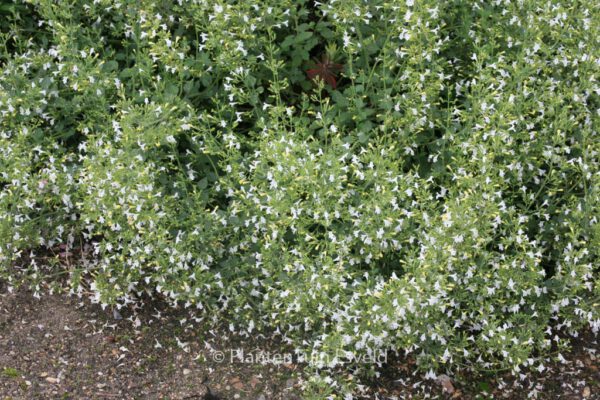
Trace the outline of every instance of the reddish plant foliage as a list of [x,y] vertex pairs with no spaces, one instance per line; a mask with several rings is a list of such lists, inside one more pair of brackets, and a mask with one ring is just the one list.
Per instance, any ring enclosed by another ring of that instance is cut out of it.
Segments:
[[307,70],[307,74],[310,79],[313,80],[317,78],[321,79],[331,86],[334,90],[337,85],[337,75],[343,68],[343,64],[334,63],[327,55],[323,55],[320,61],[315,59],[314,64],[314,68]]

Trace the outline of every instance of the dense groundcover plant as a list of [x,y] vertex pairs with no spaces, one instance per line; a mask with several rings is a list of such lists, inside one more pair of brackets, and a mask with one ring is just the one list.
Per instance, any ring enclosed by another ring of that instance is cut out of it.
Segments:
[[0,4],[0,276],[12,287],[25,283],[37,290],[60,287],[106,305],[122,306],[154,296],[195,309],[198,317],[240,333],[275,332],[305,355],[311,376],[306,397],[351,396],[361,378],[379,373],[384,365],[359,363],[361,357],[389,351],[414,356],[418,367],[431,374],[464,370],[544,368],[540,355],[552,352],[559,358],[568,338],[585,330],[600,331],[600,157],[600,10],[593,0],[465,0],[223,1],[37,0]]

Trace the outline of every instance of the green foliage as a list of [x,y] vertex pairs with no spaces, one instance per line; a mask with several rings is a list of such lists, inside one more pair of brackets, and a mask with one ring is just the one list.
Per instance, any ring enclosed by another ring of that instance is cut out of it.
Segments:
[[[0,276],[12,286],[25,283],[40,291],[48,285],[60,285],[103,304],[127,304],[156,296],[189,307],[216,324],[225,320],[236,333],[275,332],[292,343],[318,373],[307,382],[307,393],[315,399],[353,391],[358,377],[377,375],[383,364],[361,362],[365,356],[399,351],[413,356],[430,377],[436,371],[542,368],[541,356],[568,344],[566,338],[585,329],[600,330],[599,121],[600,12],[594,1],[519,1],[409,0],[398,2],[352,0],[320,3],[304,1],[75,1],[34,0],[0,5],[0,60]],[[306,76],[312,60],[323,57],[343,65],[335,88]]]
[[7,378],[17,378],[21,376],[21,373],[17,370],[11,367],[4,367],[2,371],[2,375]]

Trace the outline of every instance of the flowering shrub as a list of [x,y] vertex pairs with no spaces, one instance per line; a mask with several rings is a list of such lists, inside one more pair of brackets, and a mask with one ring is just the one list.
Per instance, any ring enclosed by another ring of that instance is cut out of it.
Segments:
[[318,371],[307,389],[317,399],[354,390],[349,377],[377,374],[383,366],[355,361],[386,350],[413,355],[419,368],[431,372],[459,370],[545,368],[539,356],[568,345],[567,338],[585,329],[600,330],[599,119],[600,12],[592,0],[455,1],[411,0],[395,2],[350,0],[326,2],[267,0],[256,2],[185,0],[176,2],[31,0],[0,5],[0,54],[0,276],[12,286],[25,283],[39,290],[51,284],[106,305],[123,305],[155,296],[196,309],[197,316],[216,323],[226,321],[236,333],[274,332],[309,356],[309,366]]

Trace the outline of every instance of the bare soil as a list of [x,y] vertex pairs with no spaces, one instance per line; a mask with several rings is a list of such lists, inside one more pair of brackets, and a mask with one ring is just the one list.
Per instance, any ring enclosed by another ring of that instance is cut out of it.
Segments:
[[[215,399],[288,400],[301,399],[302,366],[283,359],[281,364],[261,363],[259,357],[273,361],[272,355],[290,352],[282,344],[261,336],[244,339],[232,337],[223,332],[212,332],[202,329],[200,324],[190,324],[185,312],[156,306],[136,313],[126,309],[117,313],[82,300],[64,295],[48,295],[38,299],[25,289],[10,294],[0,282],[0,399]],[[365,398],[379,399],[430,398],[477,399],[503,398],[514,399],[538,398],[543,399],[600,399],[600,346],[596,337],[590,334],[575,342],[573,351],[564,363],[552,363],[541,373],[528,372],[525,379],[491,374],[481,377],[466,376],[426,381],[412,367],[410,360],[398,360],[366,389]]]
[[116,319],[112,311],[63,295],[51,295],[36,299],[29,292],[20,291],[14,294],[0,293],[0,399],[261,399],[297,399],[298,366],[293,364],[272,365],[240,360],[238,349],[244,349],[247,354],[257,354],[258,349],[264,351],[273,345],[263,338],[251,338],[242,342],[206,332],[197,327],[194,331],[187,329],[184,314],[171,310],[167,317],[164,310],[155,310],[129,317],[123,309],[121,319]]

